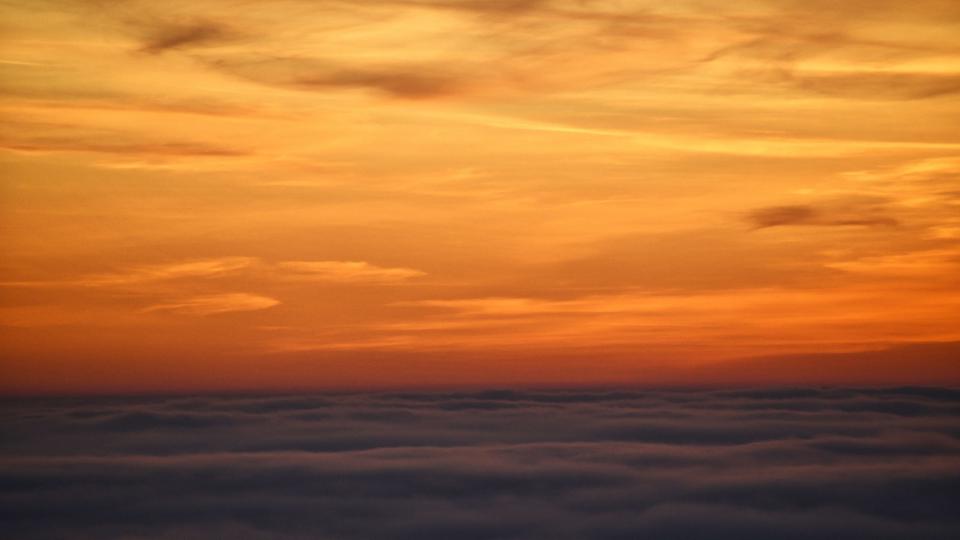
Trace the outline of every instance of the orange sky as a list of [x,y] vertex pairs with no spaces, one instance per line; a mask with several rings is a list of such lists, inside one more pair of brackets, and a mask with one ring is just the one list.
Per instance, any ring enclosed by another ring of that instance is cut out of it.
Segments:
[[[0,391],[9,393],[529,384],[685,384],[790,382],[798,353],[825,367],[820,382],[960,382],[960,363],[932,344],[960,342],[960,4],[952,0],[538,1],[534,0],[232,1],[220,0],[13,0],[0,6],[1,153]],[[869,352],[905,346],[912,353],[886,361],[882,377],[871,369]],[[830,371],[837,353],[866,354],[855,370]]]

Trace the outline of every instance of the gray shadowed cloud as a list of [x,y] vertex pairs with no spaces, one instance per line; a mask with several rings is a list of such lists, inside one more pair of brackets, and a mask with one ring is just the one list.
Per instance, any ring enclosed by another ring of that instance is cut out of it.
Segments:
[[949,388],[827,388],[808,387],[729,390],[497,390],[271,395],[68,398],[8,400],[2,410],[6,438],[0,440],[0,515],[7,533],[24,540],[62,537],[107,539],[234,538],[298,540],[303,538],[470,539],[699,539],[730,538],[947,539],[960,532],[955,487],[960,478],[960,441],[956,438],[959,392]]
[[421,99],[441,97],[457,93],[465,89],[467,81],[446,65],[394,65],[372,66],[343,66],[333,62],[310,58],[283,57],[263,58],[229,59],[225,58],[210,61],[209,65],[213,68],[247,80],[263,84],[303,90],[327,90],[337,88],[352,88],[373,90],[392,97],[410,99]]
[[877,227],[894,227],[899,225],[899,221],[893,217],[883,214],[880,210],[867,208],[831,209],[810,205],[783,205],[756,209],[746,214],[745,220],[756,229],[786,226],[854,226]]
[[172,21],[155,21],[147,26],[143,32],[141,51],[150,54],[159,54],[171,50],[213,45],[237,40],[240,36],[233,29],[221,23],[208,20]]

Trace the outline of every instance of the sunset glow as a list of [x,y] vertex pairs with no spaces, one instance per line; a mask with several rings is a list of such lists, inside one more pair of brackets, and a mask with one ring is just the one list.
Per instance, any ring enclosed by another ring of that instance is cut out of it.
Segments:
[[527,385],[960,384],[960,5],[952,0],[795,1],[383,0],[167,1],[23,0],[0,5],[2,96],[0,223],[0,391],[7,394]]

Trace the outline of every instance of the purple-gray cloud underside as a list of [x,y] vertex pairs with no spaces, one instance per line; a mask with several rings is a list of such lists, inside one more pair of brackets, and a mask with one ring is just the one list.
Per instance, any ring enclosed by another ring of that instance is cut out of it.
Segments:
[[718,391],[617,390],[535,391],[511,390],[347,394],[46,399],[7,401],[3,407],[5,435],[0,444],[0,519],[11,538],[266,539],[418,539],[835,538],[954,538],[960,531],[960,421],[960,390],[931,388],[798,388]]

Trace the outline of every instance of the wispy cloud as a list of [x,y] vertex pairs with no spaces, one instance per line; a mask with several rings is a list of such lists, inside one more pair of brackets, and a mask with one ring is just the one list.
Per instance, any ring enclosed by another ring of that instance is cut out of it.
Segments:
[[908,100],[932,98],[960,93],[960,75],[948,74],[904,73],[877,73],[865,72],[843,73],[815,73],[796,75],[791,78],[799,88],[810,91],[832,96],[872,100]]
[[260,270],[254,274],[260,281],[321,281],[343,284],[368,283],[395,283],[427,275],[424,271],[403,267],[384,267],[361,261],[284,261],[269,265],[254,257],[223,257],[221,258],[187,260],[167,263],[131,266],[114,272],[87,274],[74,279],[63,280],[12,281],[0,282],[0,286],[34,288],[86,287],[90,288],[135,287],[183,280],[220,278],[246,271]]
[[[698,360],[746,356],[775,345],[778,351],[815,352],[825,343],[855,349],[875,340],[878,334],[889,336],[891,342],[910,341],[920,336],[932,341],[960,339],[954,320],[943,316],[946,306],[960,306],[960,296],[933,282],[927,290],[911,284],[880,283],[842,288],[765,288],[732,290],[592,295],[563,299],[496,297],[424,300],[398,303],[402,307],[423,308],[422,321],[436,321],[436,325],[387,326],[356,341],[356,348],[369,347],[372,342],[382,347],[414,350],[435,347],[464,350],[508,348],[515,351],[549,351],[553,354],[576,347],[608,347],[608,351],[641,351],[686,357],[690,334],[714,344],[710,351],[694,346]],[[935,263],[942,265],[950,264],[941,253]],[[926,273],[933,276],[946,268],[942,266]],[[347,349],[346,340],[338,340],[335,346]],[[936,302],[930,300],[930,294],[938,294]],[[316,341],[316,349],[327,345]],[[918,261],[919,267],[930,261]],[[438,316],[432,310],[443,310]],[[391,344],[390,337],[399,338]]]
[[246,293],[225,293],[210,295],[189,297],[178,301],[153,305],[145,308],[143,312],[168,312],[185,315],[196,316],[206,316],[234,312],[256,311],[273,307],[280,304],[279,300],[270,297]]
[[929,280],[936,280],[944,278],[954,281],[960,281],[960,248],[945,248],[933,250],[918,251],[901,254],[870,256],[857,259],[826,263],[828,267],[856,274],[880,277],[901,278],[921,278]]
[[44,138],[18,139],[10,138],[0,139],[0,148],[12,151],[32,153],[76,152],[103,154],[144,156],[203,157],[233,157],[250,155],[248,151],[205,144],[181,142],[107,142],[96,140],[91,136],[88,140],[73,138]]
[[113,287],[135,285],[187,278],[208,278],[221,276],[252,266],[258,259],[247,257],[224,257],[226,258],[191,260],[160,264],[133,266],[117,272],[85,275],[76,279],[66,280],[5,282],[0,285],[27,287]]
[[404,281],[413,278],[424,276],[426,273],[419,270],[402,267],[382,267],[361,261],[287,261],[278,263],[276,267],[281,271],[284,279],[311,281],[325,281],[345,283],[384,283]]

